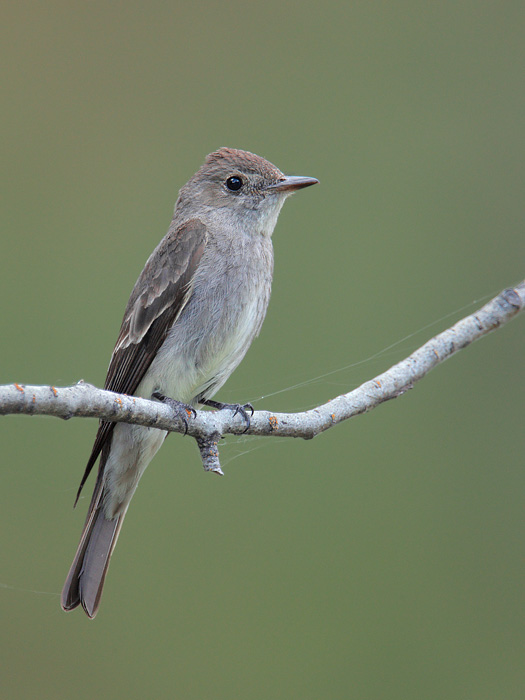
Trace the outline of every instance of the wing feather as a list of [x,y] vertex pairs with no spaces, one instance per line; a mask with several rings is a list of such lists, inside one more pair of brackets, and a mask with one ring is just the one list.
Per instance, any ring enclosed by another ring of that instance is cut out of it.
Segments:
[[[169,330],[184,307],[191,292],[191,283],[205,248],[207,238],[205,225],[198,219],[193,219],[178,228],[170,230],[149,258],[133,289],[125,311],[120,331],[111,359],[104,388],[117,393],[133,394],[136,390],[166,337]],[[94,464],[104,446],[110,439],[115,422],[100,421],[95,441],[77,495],[76,502]],[[99,467],[99,480],[104,467],[105,458]]]

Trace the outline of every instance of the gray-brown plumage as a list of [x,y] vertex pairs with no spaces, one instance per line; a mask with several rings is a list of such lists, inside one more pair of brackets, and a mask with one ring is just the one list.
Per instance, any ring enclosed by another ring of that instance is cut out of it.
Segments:
[[[270,294],[273,266],[271,236],[285,197],[296,190],[317,183],[314,178],[286,177],[269,162],[251,153],[222,147],[207,157],[203,166],[180,191],[168,233],[149,258],[131,293],[106,378],[105,389],[151,399],[156,392],[186,404],[205,403],[224,383],[242,359],[264,320]],[[62,608],[69,611],[81,604],[90,618],[97,612],[110,558],[131,499],[142,474],[168,434],[164,431],[133,425],[101,421],[76,499],[100,454],[100,462],[96,484],[79,546],[62,592]]]

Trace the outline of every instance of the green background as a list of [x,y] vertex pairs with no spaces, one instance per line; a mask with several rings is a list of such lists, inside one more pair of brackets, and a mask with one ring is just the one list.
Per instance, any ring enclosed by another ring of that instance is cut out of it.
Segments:
[[[272,301],[261,335],[218,398],[254,402],[257,409],[296,410],[311,407],[374,376],[494,294],[524,277],[524,2],[268,2],[260,3],[8,2],[1,20],[3,199],[0,269],[1,329],[0,382],[70,385],[81,378],[101,386],[128,295],[148,255],[166,231],[178,189],[202,163],[205,154],[223,145],[253,150],[288,173],[319,177],[321,184],[294,196],[284,207],[274,236],[276,264]],[[0,420],[2,463],[0,475],[2,697],[13,698],[356,699],[522,699],[525,680],[525,565],[524,560],[523,317],[442,365],[408,394],[313,440],[228,439],[221,452],[225,478],[204,473],[193,441],[172,435],[149,469],[137,492],[115,554],[99,615],[92,623],[79,611],[64,615],[57,598],[78,542],[92,482],[75,512],[72,503],[96,428],[95,420],[8,417]]]

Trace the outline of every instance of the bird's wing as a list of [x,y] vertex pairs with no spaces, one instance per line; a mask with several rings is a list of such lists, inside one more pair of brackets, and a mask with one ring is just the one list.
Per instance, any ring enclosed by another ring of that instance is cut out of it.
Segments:
[[[117,341],[111,359],[104,388],[117,393],[133,395],[166,337],[169,330],[191,296],[192,281],[206,245],[207,234],[205,225],[198,219],[192,219],[173,231],[169,231],[150,257],[136,283],[128,302]],[[95,440],[77,495],[76,503],[86,480],[103,447],[110,439],[115,423],[101,420]]]

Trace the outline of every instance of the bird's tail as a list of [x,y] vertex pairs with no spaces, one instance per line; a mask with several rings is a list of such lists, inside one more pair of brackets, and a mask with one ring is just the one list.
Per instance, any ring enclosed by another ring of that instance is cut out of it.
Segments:
[[75,609],[80,603],[89,618],[94,618],[98,610],[103,587],[111,556],[117,540],[125,515],[125,511],[113,519],[107,519],[104,514],[102,494],[103,488],[100,482],[94,494],[78,548],[62,591],[61,604],[63,609],[67,611]]

